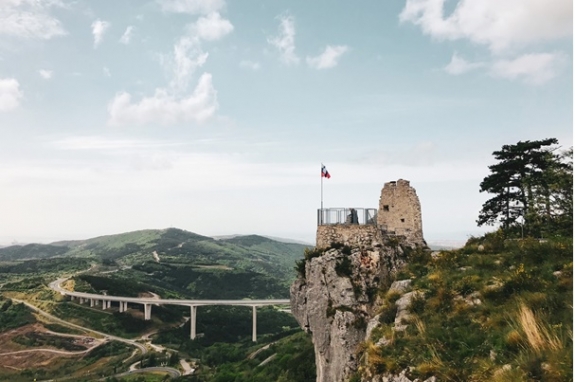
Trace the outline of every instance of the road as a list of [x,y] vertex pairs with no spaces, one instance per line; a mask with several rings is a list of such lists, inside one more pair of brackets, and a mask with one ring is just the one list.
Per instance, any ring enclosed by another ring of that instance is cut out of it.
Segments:
[[126,372],[119,374],[114,375],[114,377],[121,377],[133,374],[142,373],[154,372],[158,372],[170,374],[171,377],[174,378],[181,376],[181,373],[176,369],[168,367],[149,367],[147,368],[141,369],[137,369]]
[[[113,340],[122,342],[135,347],[141,351],[142,355],[146,354],[148,351],[146,347],[138,342],[111,335],[68,322],[50,314],[25,301],[16,299],[12,299],[13,301],[24,304],[34,311],[48,318],[53,321],[69,327],[82,330],[102,336],[107,340]],[[150,367],[148,368],[138,369],[115,375],[114,377],[119,377],[139,373],[155,372],[168,373],[173,379],[181,376],[180,370],[168,367]],[[0,353],[0,355],[6,355],[27,352],[48,352],[66,355],[76,355],[85,353],[93,349],[93,347],[84,351],[74,352],[70,352],[48,349],[35,349],[25,350],[7,353]]]
[[59,354],[64,355],[80,355],[88,352],[94,348],[95,346],[93,347],[85,350],[79,351],[67,351],[51,349],[31,349],[16,351],[8,352],[4,353],[0,353],[0,356],[19,354],[30,352],[43,352]]
[[36,312],[50,319],[51,320],[64,325],[70,327],[97,334],[107,339],[122,342],[135,347],[139,349],[143,355],[148,352],[147,348],[143,345],[135,341],[111,335],[78,325],[71,323],[52,315],[25,301],[14,299],[12,300],[24,304]]

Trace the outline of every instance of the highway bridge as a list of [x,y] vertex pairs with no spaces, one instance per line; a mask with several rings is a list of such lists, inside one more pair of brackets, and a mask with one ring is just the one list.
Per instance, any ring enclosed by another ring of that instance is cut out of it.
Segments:
[[271,305],[290,305],[290,299],[234,300],[202,300],[180,299],[165,299],[149,297],[129,297],[95,294],[71,291],[62,288],[61,285],[68,278],[61,278],[50,283],[49,286],[57,292],[81,303],[89,303],[92,308],[100,304],[103,310],[111,308],[113,302],[117,302],[119,312],[125,312],[128,308],[128,303],[144,305],[144,320],[151,320],[152,305],[178,305],[190,307],[190,318],[191,328],[190,339],[196,339],[196,327],[197,307],[209,305],[244,306],[252,308],[252,341],[257,342],[257,307]]

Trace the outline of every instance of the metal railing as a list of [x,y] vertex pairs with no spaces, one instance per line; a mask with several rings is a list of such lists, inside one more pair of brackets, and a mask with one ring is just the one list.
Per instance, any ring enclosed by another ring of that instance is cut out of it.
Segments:
[[369,224],[377,225],[377,209],[373,208],[325,208],[317,210],[317,221],[318,225],[350,224],[368,225]]

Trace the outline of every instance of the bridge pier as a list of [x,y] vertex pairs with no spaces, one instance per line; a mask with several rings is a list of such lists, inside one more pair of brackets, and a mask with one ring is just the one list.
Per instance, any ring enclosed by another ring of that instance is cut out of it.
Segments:
[[252,332],[252,340],[253,342],[257,342],[257,319],[256,306],[252,306],[253,323]]
[[152,304],[146,303],[144,305],[144,320],[151,320],[151,310]]
[[196,320],[197,306],[192,305],[191,307],[190,305],[190,320],[191,330],[190,337],[193,341],[196,337]]
[[94,299],[90,299],[90,307],[94,307],[95,305],[95,300]]
[[107,302],[106,300],[102,300],[102,310],[105,310],[107,307]]

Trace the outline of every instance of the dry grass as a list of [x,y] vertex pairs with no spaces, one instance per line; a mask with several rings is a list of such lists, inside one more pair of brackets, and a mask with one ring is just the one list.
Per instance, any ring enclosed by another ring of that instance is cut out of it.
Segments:
[[522,329],[531,348],[535,351],[539,353],[544,350],[548,349],[557,351],[562,349],[562,343],[556,335],[550,333],[535,316],[532,310],[527,307],[524,303],[521,303],[518,318]]

